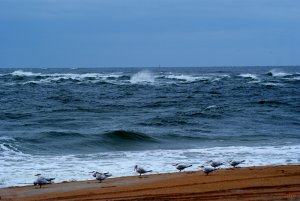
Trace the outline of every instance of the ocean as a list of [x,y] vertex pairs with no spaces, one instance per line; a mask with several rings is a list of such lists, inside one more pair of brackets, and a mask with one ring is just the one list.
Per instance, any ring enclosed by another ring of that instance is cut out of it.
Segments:
[[0,187],[30,185],[34,180],[37,173],[56,178],[55,182],[92,179],[90,171],[109,171],[114,177],[136,175],[132,168],[138,164],[156,173],[173,172],[177,170],[171,165],[178,162],[192,164],[191,170],[196,170],[208,160],[226,161],[231,159],[246,160],[244,166],[300,164],[300,67],[270,67],[251,67],[147,68],[116,68],[40,69],[36,68],[18,69],[0,69]]

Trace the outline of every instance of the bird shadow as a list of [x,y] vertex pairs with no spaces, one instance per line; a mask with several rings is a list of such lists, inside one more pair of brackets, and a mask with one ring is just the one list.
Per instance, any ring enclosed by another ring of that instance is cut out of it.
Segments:
[[107,186],[103,187],[100,188],[109,188],[118,187],[116,186]]
[[148,178],[148,176],[138,176],[138,178]]

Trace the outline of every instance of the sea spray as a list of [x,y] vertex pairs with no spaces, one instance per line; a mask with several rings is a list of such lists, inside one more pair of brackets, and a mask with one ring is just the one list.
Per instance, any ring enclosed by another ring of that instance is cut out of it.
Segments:
[[135,74],[131,77],[130,82],[134,84],[139,83],[152,83],[156,80],[155,79],[153,75],[150,71],[144,70],[145,71],[141,71]]

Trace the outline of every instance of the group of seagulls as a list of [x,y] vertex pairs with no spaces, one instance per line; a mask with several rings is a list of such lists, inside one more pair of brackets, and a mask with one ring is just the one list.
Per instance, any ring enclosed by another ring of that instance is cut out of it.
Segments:
[[[225,163],[223,162],[215,161],[211,160],[206,162],[209,166],[199,166],[203,172],[207,175],[212,172],[218,169],[221,165],[225,165]],[[146,170],[140,166],[136,165],[134,168],[134,169],[139,175],[141,178],[141,175],[149,172],[152,172],[152,170]],[[172,165],[176,167],[176,169],[180,172],[185,169],[190,167],[193,165],[189,164],[190,165],[176,163]],[[235,168],[240,164],[246,161],[244,160],[238,161],[234,160],[230,160],[229,159],[228,164],[234,168]]]
[[[223,162],[215,161],[212,160],[205,162],[211,166],[200,166],[200,167],[206,175],[207,175],[212,172],[218,169],[221,166],[226,164]],[[234,168],[235,168],[240,164],[246,161],[244,160],[238,161],[234,160],[230,160],[229,159],[228,164]]]
[[[212,172],[219,169],[218,168],[221,166],[226,164],[226,163],[217,161],[210,160],[205,163],[209,165],[209,166],[205,165],[199,166],[202,171],[207,175]],[[38,177],[34,182],[34,186],[39,185],[40,189],[42,185],[50,184],[55,183],[52,181],[56,178],[47,178],[40,175],[42,174],[40,174],[34,175]],[[103,173],[95,171],[93,171],[89,173],[91,173],[93,177],[101,183],[101,182],[109,177],[113,175],[108,172]],[[143,174],[145,174],[153,171],[151,170],[147,170],[142,167],[138,165],[134,165],[134,171],[136,171],[139,175],[140,178]],[[185,169],[190,167],[193,165],[189,164],[190,165],[175,163],[177,164],[171,164],[180,172]],[[234,160],[230,160],[229,159],[228,164],[234,168],[235,168],[240,164],[246,161],[244,160],[238,161]]]

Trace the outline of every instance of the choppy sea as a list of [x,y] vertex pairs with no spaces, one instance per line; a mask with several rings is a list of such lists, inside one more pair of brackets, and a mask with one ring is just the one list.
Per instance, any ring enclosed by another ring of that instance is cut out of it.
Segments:
[[153,170],[154,173],[171,172],[176,170],[171,164],[179,162],[194,164],[190,170],[194,170],[209,159],[223,161],[231,159],[247,161],[241,166],[300,164],[300,67],[271,67],[155,68],[126,68],[38,69],[0,69],[0,187],[32,184],[37,173],[56,178],[55,182],[91,179],[90,171],[108,171],[116,177],[121,176],[134,175],[133,166],[137,164]]

